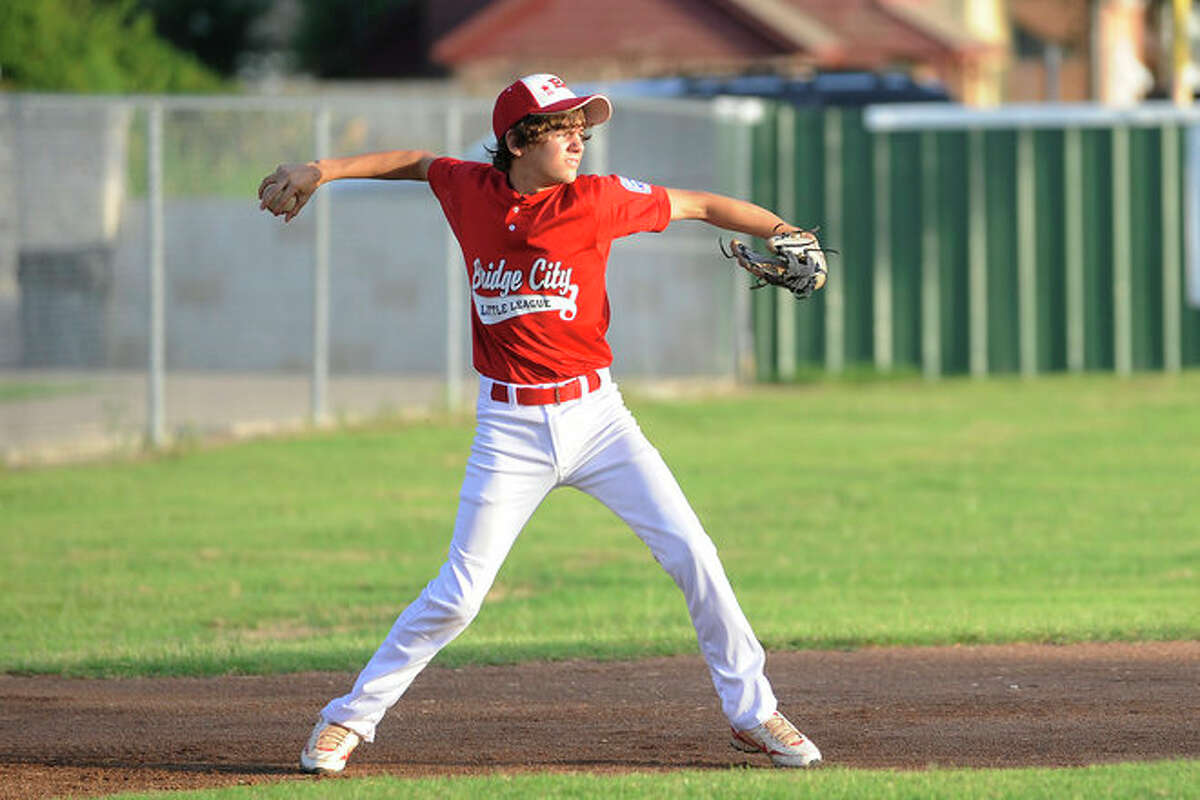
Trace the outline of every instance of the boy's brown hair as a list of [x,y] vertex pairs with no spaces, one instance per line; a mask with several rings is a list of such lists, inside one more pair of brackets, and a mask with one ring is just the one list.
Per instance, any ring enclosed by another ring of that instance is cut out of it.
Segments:
[[[521,148],[538,143],[554,131],[576,128],[586,127],[586,116],[581,108],[556,114],[529,114],[517,122],[510,130],[514,133],[515,145]],[[509,149],[505,137],[499,137],[495,148],[485,148],[492,158],[492,165],[497,169],[507,173],[515,157]],[[585,141],[590,137],[585,133],[583,137]]]

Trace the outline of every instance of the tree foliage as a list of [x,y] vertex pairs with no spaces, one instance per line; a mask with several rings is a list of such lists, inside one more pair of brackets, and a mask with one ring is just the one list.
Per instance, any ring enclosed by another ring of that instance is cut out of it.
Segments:
[[28,90],[112,93],[137,92],[155,93],[221,90],[222,80],[193,57],[181,53],[156,35],[152,16],[137,7],[135,0],[3,0],[0,4],[0,84],[5,88]]

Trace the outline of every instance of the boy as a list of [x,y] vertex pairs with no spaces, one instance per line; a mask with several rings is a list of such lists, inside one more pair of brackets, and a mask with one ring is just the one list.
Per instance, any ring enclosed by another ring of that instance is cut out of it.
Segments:
[[304,772],[339,773],[359,741],[372,741],[378,722],[430,660],[473,620],[520,530],[551,489],[569,484],[597,498],[628,523],[682,590],[724,712],[732,727],[732,745],[746,752],[765,752],[777,766],[806,767],[820,763],[820,751],[782,716],[764,672],[765,656],[738,604],[713,545],[664,462],[626,409],[608,368],[613,360],[605,338],[609,316],[604,274],[612,239],[642,231],[661,231],[674,220],[699,219],[717,227],[763,238],[796,228],[760,206],[711,193],[665,188],[618,176],[578,175],[588,130],[611,117],[611,102],[602,95],[576,96],[557,76],[537,73],[512,83],[496,99],[492,123],[497,142],[492,165],[459,161],[423,151],[393,151],[281,166],[259,186],[260,207],[290,222],[321,184],[344,177],[428,181],[461,247],[472,289],[473,364],[480,377],[476,429],[447,560],[437,575],[399,618],[348,694],[327,703],[300,757]]

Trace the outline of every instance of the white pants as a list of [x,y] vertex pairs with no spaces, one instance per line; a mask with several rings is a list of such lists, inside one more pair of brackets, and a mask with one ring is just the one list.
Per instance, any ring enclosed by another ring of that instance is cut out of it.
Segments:
[[467,466],[448,560],[415,601],[399,616],[381,646],[363,669],[350,693],[327,704],[321,715],[372,742],[377,724],[439,650],[454,639],[475,617],[518,534],[551,489],[570,485],[592,495],[621,517],[647,545],[654,556],[681,589],[724,712],[735,728],[750,729],[775,713],[776,699],[764,674],[765,654],[738,604],[713,545],[661,457],[638,427],[606,369],[599,388],[581,398],[555,405],[520,406],[491,399],[492,380],[482,378],[477,410],[477,429]]

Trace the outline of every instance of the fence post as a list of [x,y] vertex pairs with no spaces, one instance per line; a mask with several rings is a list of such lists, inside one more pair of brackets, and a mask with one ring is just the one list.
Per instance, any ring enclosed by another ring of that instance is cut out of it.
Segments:
[[[749,201],[753,193],[754,161],[754,146],[753,141],[754,125],[761,120],[764,114],[764,101],[753,99],[742,99],[737,101],[732,119],[733,131],[734,196]],[[746,278],[740,271],[731,271],[733,294],[733,344],[735,373],[740,381],[752,382],[755,378],[756,372],[752,308],[750,296],[746,289]]]
[[[795,183],[796,149],[795,110],[791,104],[780,104],[776,120],[777,170],[778,184],[776,214],[790,223],[794,223],[796,214],[795,199],[796,192]],[[779,380],[790,381],[795,377],[797,368],[795,340],[796,317],[795,300],[789,292],[775,291],[775,307],[776,368]]]
[[941,375],[940,284],[940,262],[937,207],[938,203],[937,181],[938,167],[936,133],[926,130],[921,133],[921,162],[922,176],[921,199],[922,235],[921,257],[922,261],[921,285],[921,338],[922,372],[926,379],[935,379]]
[[[826,193],[825,204],[827,229],[826,241],[832,241],[844,233],[842,218],[844,166],[842,149],[843,112],[837,108],[827,108],[824,113],[824,132],[826,176]],[[825,324],[825,362],[826,370],[833,373],[843,372],[845,358],[844,277],[835,276],[824,289],[826,309]]]
[[147,438],[152,447],[160,447],[166,441],[165,412],[165,240],[164,234],[162,141],[163,137],[163,108],[161,103],[155,101],[148,109],[147,132],[148,137],[147,160],[147,214],[149,289],[147,397]]
[[986,376],[988,369],[988,308],[986,174],[984,132],[977,127],[968,131],[968,204],[968,295],[969,317],[969,372],[976,377]]
[[[310,396],[310,417],[313,425],[321,425],[328,417],[327,404],[329,364],[330,252],[330,192],[317,192],[315,197],[314,220],[315,226],[313,246],[314,250],[313,295],[313,345]],[[314,118],[314,149],[316,159],[329,157],[331,153],[331,115],[328,107],[317,108]]]
[[1021,374],[1027,377],[1035,375],[1037,371],[1037,313],[1036,234],[1036,198],[1034,168],[1033,131],[1026,126],[1018,130],[1017,175],[1017,236],[1019,365]]
[[1079,127],[1069,127],[1064,134],[1064,232],[1066,256],[1065,275],[1066,309],[1066,354],[1068,371],[1081,372],[1085,366],[1084,226],[1083,221],[1083,187],[1082,136]]
[[1162,238],[1163,365],[1165,371],[1178,372],[1181,368],[1181,281],[1180,236],[1181,214],[1179,200],[1180,178],[1178,125],[1166,124],[1161,129]]
[[1112,138],[1113,288],[1113,307],[1114,365],[1117,375],[1129,375],[1132,370],[1132,272],[1130,191],[1131,187],[1129,137],[1129,128],[1122,123],[1113,128]]
[[875,221],[874,280],[873,286],[874,302],[874,358],[876,368],[881,371],[889,371],[894,367],[893,310],[893,281],[891,255],[890,178],[891,162],[889,133],[876,131],[873,135],[873,154]]

